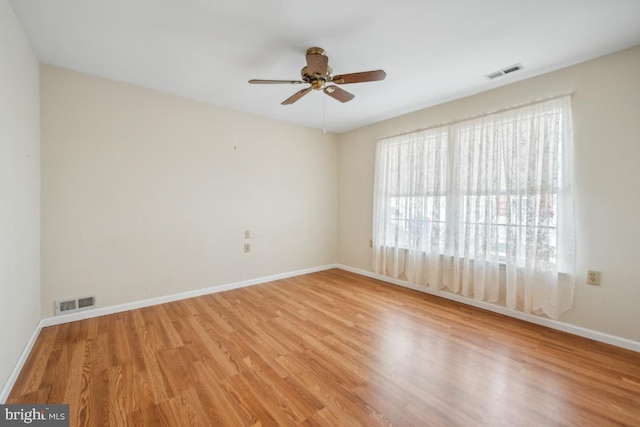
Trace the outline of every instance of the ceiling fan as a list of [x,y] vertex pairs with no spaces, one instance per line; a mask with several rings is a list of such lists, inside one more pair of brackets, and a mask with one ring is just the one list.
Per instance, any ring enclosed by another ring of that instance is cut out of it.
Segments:
[[332,68],[328,64],[328,58],[322,48],[316,47],[312,47],[306,50],[306,59],[307,65],[301,69],[301,80],[269,80],[253,79],[248,82],[252,84],[301,84],[308,83],[310,86],[297,92],[293,95],[282,102],[281,105],[286,105],[291,104],[297,101],[313,89],[318,90],[323,90],[324,93],[341,102],[347,102],[353,99],[354,95],[335,85],[328,85],[328,83],[347,84],[384,80],[387,74],[382,70],[377,70],[337,75],[334,76]]

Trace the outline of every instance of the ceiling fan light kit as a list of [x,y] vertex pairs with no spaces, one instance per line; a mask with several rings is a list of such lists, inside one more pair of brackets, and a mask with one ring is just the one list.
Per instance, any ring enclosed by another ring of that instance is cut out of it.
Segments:
[[312,90],[321,90],[329,96],[343,103],[351,100],[356,96],[351,93],[335,85],[328,85],[328,83],[343,84],[349,84],[384,80],[387,74],[382,70],[377,70],[338,75],[334,76],[332,68],[328,64],[328,58],[324,50],[318,47],[312,47],[306,50],[306,66],[301,69],[301,80],[271,80],[253,79],[248,82],[252,84],[301,84],[308,83],[308,87],[297,92],[282,102],[282,105],[288,105],[294,103]]

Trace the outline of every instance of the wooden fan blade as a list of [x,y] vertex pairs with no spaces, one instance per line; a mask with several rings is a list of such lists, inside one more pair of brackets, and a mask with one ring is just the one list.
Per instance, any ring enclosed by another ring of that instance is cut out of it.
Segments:
[[341,102],[347,102],[353,99],[356,96],[348,92],[337,86],[332,86],[325,87],[324,92],[326,94]]
[[247,81],[251,84],[301,84],[306,82],[299,80],[267,80],[257,79],[254,79]]
[[293,95],[281,103],[283,105],[288,105],[294,103],[305,95],[313,89],[310,87],[308,87],[297,92]]
[[339,84],[346,84],[376,81],[384,80],[387,74],[382,70],[374,70],[372,71],[360,72],[341,75],[337,75],[333,77],[332,82]]
[[306,54],[307,68],[307,73],[315,77],[320,77],[325,76],[327,72],[328,62],[328,57],[324,55],[318,54]]

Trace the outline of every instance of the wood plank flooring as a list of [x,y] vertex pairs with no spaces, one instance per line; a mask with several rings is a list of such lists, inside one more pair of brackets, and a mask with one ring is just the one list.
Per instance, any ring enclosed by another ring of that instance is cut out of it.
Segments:
[[377,281],[340,270],[331,270],[260,285],[46,328],[41,333],[7,403],[70,403],[71,426],[247,426],[251,425],[274,426],[493,426],[640,425],[640,353],[624,350]]

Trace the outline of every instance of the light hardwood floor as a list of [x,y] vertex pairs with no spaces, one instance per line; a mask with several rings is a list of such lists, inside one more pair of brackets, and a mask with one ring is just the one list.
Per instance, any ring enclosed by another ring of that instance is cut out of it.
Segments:
[[303,425],[308,426],[473,426],[640,425],[640,353],[635,353],[338,270],[331,270],[265,284],[56,326],[43,329],[7,403],[70,403],[71,426]]

